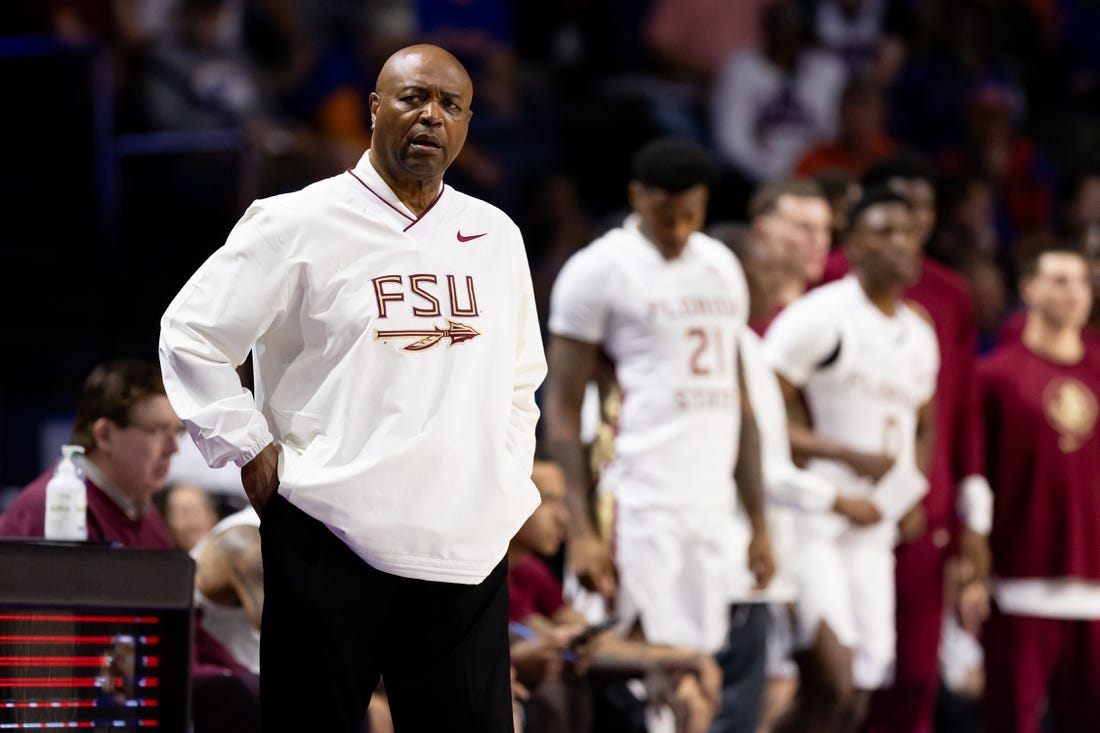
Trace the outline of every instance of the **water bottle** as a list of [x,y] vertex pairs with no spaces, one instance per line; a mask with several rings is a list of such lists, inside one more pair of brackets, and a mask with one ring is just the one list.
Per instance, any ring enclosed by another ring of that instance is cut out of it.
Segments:
[[76,445],[62,445],[62,457],[46,487],[46,498],[44,532],[46,539],[75,541],[87,541],[86,509],[87,505],[86,487],[82,470],[77,456],[84,453],[83,447]]

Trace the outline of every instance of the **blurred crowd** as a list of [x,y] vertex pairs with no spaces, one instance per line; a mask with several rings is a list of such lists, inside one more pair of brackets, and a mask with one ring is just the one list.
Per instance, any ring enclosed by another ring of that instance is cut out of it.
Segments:
[[[966,276],[974,294],[985,344],[1013,304],[1017,252],[1051,237],[1090,236],[1100,210],[1096,141],[1100,138],[1100,4],[1088,0],[749,0],[733,3],[689,2],[510,3],[505,0],[123,0],[46,0],[8,4],[9,27],[22,34],[52,34],[75,43],[95,39],[110,51],[117,132],[242,129],[248,141],[251,198],[285,191],[352,165],[371,139],[367,98],[380,64],[392,51],[418,39],[436,42],[455,52],[474,76],[476,95],[470,140],[449,176],[450,184],[498,205],[515,218],[523,230],[543,301],[557,266],[625,210],[622,176],[629,155],[643,141],[660,133],[690,137],[710,148],[726,168],[709,207],[711,220],[745,220],[748,197],[760,183],[797,172],[818,177],[839,192],[876,157],[900,148],[926,155],[937,175],[938,226],[929,252]],[[195,244],[208,252],[217,242]]]

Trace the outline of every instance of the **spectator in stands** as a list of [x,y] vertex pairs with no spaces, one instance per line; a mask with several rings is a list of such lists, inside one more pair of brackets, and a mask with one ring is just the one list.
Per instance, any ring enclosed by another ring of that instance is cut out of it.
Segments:
[[725,160],[755,185],[790,174],[800,158],[813,145],[833,137],[837,128],[837,108],[846,77],[844,65],[832,54],[805,45],[802,21],[798,8],[793,2],[778,1],[764,7],[760,20],[764,39],[762,48],[739,52],[725,62],[715,80],[711,100],[713,143]]
[[844,89],[840,102],[837,133],[834,138],[809,149],[796,165],[795,172],[801,175],[813,176],[826,169],[841,169],[857,179],[873,161],[892,152],[897,146],[884,130],[884,100],[882,91],[878,84],[866,77],[851,77]]
[[893,79],[904,60],[912,30],[913,14],[907,3],[884,0],[818,0],[804,3],[809,6],[811,31],[815,44],[834,53],[843,60],[853,75],[866,75],[882,84],[887,84]]
[[575,252],[593,239],[595,231],[595,224],[580,202],[580,196],[576,182],[563,172],[552,172],[542,176],[531,177],[521,193],[517,224],[523,232],[530,262],[536,303],[543,326],[548,318],[550,292],[554,281],[562,265]]
[[[967,283],[974,306],[979,339],[979,348],[984,349],[1003,319],[1007,305],[1006,257],[1001,247],[996,218],[995,195],[991,181],[982,173],[972,173],[941,181],[937,230],[928,245],[927,254],[961,274]],[[1016,242],[1016,248],[1038,233],[1033,233]]]
[[151,47],[143,65],[139,92],[147,125],[154,129],[210,129],[235,127],[259,120],[269,111],[257,71],[239,47],[223,45],[220,34],[224,15],[228,12],[226,0],[183,0],[180,9],[179,30]]
[[927,4],[930,12],[922,13],[925,22],[918,35],[919,40],[889,89],[888,129],[898,142],[934,156],[946,148],[963,142],[965,133],[961,124],[968,102],[983,83],[994,82],[1012,90],[1012,95],[1023,103],[1027,98],[1017,76],[1020,66],[996,36],[1010,10],[1028,5],[1021,0],[991,3],[984,0],[938,0]]
[[[160,550],[176,550],[172,534],[151,499],[162,487],[173,455],[184,430],[166,395],[158,365],[143,360],[129,359],[101,363],[87,377],[77,402],[71,441],[85,448],[84,468],[87,488],[87,523],[89,540],[107,542],[124,547]],[[245,733],[259,730],[258,679],[234,660],[224,646],[200,628],[196,630],[192,673],[194,733]],[[52,474],[52,467],[24,489],[0,519],[0,537],[43,537],[46,484]]]
[[1087,250],[1094,250],[1100,248],[1100,167],[1085,167],[1084,169],[1067,176],[1066,191],[1059,205],[1058,222],[1060,230],[1064,235]]
[[196,564],[195,601],[200,613],[200,623],[215,638],[225,646],[238,662],[255,673],[259,673],[259,634],[264,594],[262,561],[260,549],[259,518],[254,509],[249,506],[217,523],[206,535],[189,550]]
[[959,144],[943,151],[936,159],[937,172],[943,177],[962,176],[980,174],[988,180],[992,190],[1000,245],[1010,248],[1016,238],[1049,226],[1054,222],[1054,168],[1051,160],[1021,128],[1022,101],[1016,98],[1014,89],[1002,83],[987,82],[977,86],[967,99],[962,120],[964,137]]
[[215,526],[219,518],[213,497],[199,485],[186,482],[179,482],[168,486],[154,497],[178,548],[188,552]]

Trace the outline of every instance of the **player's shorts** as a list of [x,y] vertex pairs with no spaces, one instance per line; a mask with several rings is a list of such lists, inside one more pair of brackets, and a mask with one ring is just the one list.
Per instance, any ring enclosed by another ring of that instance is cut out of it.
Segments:
[[619,504],[615,521],[615,552],[620,584],[618,612],[623,619],[639,619],[646,638],[649,642],[697,647],[713,654],[725,644],[729,622],[728,575],[733,565],[728,538],[733,529],[732,513],[728,511],[687,511],[664,508],[628,508]]
[[796,569],[799,586],[796,646],[801,649],[812,646],[820,623],[827,623],[842,644],[854,651],[853,680],[857,689],[876,689],[889,686],[893,679],[895,663],[895,604],[894,553],[888,544],[867,541],[866,537],[845,533],[834,540],[808,535],[799,547]]
[[792,657],[795,647],[795,629],[791,610],[786,603],[770,603],[768,607],[768,622],[766,636],[766,677],[771,678],[793,679],[798,677],[797,666]]

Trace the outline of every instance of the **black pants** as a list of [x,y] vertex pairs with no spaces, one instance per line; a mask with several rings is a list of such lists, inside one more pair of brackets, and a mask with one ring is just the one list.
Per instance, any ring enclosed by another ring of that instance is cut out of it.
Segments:
[[406,579],[378,571],[357,556],[322,524],[275,494],[266,506],[261,528],[265,591],[261,638],[261,702],[264,733],[358,733],[373,690],[382,675],[397,733],[447,731],[512,732],[509,648],[507,634],[507,568],[504,559],[481,584],[473,586]]

